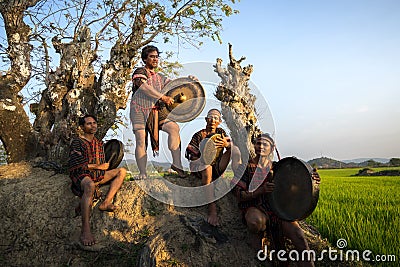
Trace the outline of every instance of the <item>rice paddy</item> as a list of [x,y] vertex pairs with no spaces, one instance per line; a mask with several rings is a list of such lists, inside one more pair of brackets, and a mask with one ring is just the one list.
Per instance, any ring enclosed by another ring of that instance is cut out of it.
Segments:
[[[372,251],[373,255],[395,255],[397,264],[400,260],[400,176],[351,176],[358,173],[359,169],[336,169],[334,170],[318,170],[322,180],[320,187],[320,196],[317,208],[313,213],[306,221],[317,227],[323,237],[328,238],[331,244],[336,245],[337,240],[344,239],[347,241],[347,246],[343,250],[352,249],[360,251],[368,250]],[[375,171],[383,170],[376,168]]]

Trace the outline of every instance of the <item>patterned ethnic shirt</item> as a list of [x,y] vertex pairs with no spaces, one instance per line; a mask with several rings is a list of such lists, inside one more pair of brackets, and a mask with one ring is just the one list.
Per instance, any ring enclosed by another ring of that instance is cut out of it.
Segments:
[[94,137],[92,142],[80,137],[72,140],[70,148],[69,161],[69,171],[70,177],[74,183],[79,180],[81,180],[86,176],[88,176],[95,182],[101,181],[104,177],[105,170],[88,170],[88,164],[100,164],[105,163],[104,145],[103,142]]
[[235,176],[232,182],[237,183],[234,189],[234,193],[239,201],[238,205],[241,210],[245,210],[250,207],[256,207],[270,214],[271,210],[265,193],[256,198],[248,201],[243,201],[241,193],[243,191],[250,191],[250,185],[252,181],[260,185],[264,182],[272,180],[272,173],[269,167],[265,168],[261,168],[257,167],[257,163],[250,161],[246,164],[240,164],[236,172],[238,174],[242,174],[241,178]]
[[[202,129],[194,134],[191,139],[186,149],[185,157],[189,160],[193,160],[195,158],[200,158],[201,154],[199,146],[200,146],[201,141],[207,137],[205,129]],[[216,134],[220,134],[223,136],[227,136],[225,131],[221,128],[217,128],[216,130]]]
[[133,92],[131,100],[131,108],[139,110],[150,110],[156,103],[156,99],[149,96],[139,89],[142,84],[144,83],[139,80],[146,80],[147,84],[153,87],[157,91],[161,92],[165,85],[170,81],[167,77],[160,73],[155,72],[147,69],[143,67],[136,69],[133,74]]

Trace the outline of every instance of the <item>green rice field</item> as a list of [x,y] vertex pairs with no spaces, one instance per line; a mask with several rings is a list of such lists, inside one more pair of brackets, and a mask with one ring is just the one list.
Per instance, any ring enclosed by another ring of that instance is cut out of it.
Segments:
[[[337,240],[343,237],[347,242],[347,246],[343,249],[355,249],[359,251],[370,250],[375,255],[395,255],[397,264],[400,262],[400,176],[351,176],[357,174],[360,169],[331,169],[329,170],[318,170],[321,177],[320,194],[318,205],[316,209],[311,216],[306,219],[306,221],[317,227],[323,237],[327,238],[331,244],[336,245]],[[400,169],[400,168],[374,168],[374,171],[379,171],[385,169]]]

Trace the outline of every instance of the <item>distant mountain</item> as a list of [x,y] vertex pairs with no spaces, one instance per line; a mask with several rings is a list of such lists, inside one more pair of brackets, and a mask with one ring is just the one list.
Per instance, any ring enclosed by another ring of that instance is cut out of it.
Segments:
[[325,157],[320,157],[322,158],[318,158],[308,161],[309,164],[318,168],[346,168],[369,167],[376,167],[393,166],[389,164],[390,159],[378,158],[363,158],[341,161]]
[[[325,168],[356,168],[373,167],[394,166],[389,164],[390,159],[380,158],[361,158],[341,161],[325,157],[321,157],[319,158],[313,159],[307,162],[312,166],[322,169]],[[152,164],[156,168],[160,168],[164,171],[167,171],[170,167],[172,163],[164,162],[149,161],[148,164]],[[134,159],[130,159],[122,162],[121,165],[125,164],[132,165],[136,168],[136,163]],[[188,168],[185,165],[184,168]],[[397,166],[398,164],[394,165]]]
[[153,164],[154,167],[161,167],[164,171],[168,171],[166,170],[170,169],[171,165],[171,163],[165,162],[158,162],[152,161],[149,163]]
[[390,159],[384,158],[356,158],[358,159],[342,160],[342,162],[347,163],[352,163],[350,162],[356,163],[360,163],[365,162],[369,160],[375,160],[373,161],[383,163],[387,163],[391,160]]
[[[148,164],[148,166],[151,165],[156,168],[158,167],[162,168],[163,171],[167,171],[170,168],[171,164],[172,163],[164,162],[149,161]],[[133,159],[128,159],[121,162],[121,166],[124,166],[125,164],[132,165],[136,166],[137,165],[135,160]]]
[[341,168],[348,167],[348,164],[345,163],[340,161],[325,157],[320,157],[322,158],[318,158],[308,161],[308,162],[311,166],[315,166],[319,168]]

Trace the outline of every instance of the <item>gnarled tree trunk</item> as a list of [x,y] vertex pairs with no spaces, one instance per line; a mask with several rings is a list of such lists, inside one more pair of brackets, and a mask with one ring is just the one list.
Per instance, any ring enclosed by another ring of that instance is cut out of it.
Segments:
[[63,165],[67,163],[69,146],[71,138],[79,134],[78,118],[85,114],[93,114],[98,117],[99,123],[97,137],[102,139],[115,121],[117,111],[126,107],[129,92],[127,92],[126,87],[135,63],[137,51],[143,44],[142,42],[145,25],[144,15],[137,16],[135,25],[130,39],[124,42],[117,41],[111,50],[110,59],[102,65],[99,77],[96,77],[93,65],[97,57],[95,46],[91,41],[92,36],[89,27],[81,27],[71,42],[62,44],[56,37],[52,39],[53,46],[60,55],[59,68],[46,74],[46,88],[42,93],[40,102],[31,104],[30,109],[37,116],[32,127],[26,114],[16,96],[29,80],[31,71],[30,60],[31,45],[29,45],[29,36],[30,28],[23,23],[23,11],[20,7],[15,10],[2,6],[2,12],[6,25],[8,39],[13,43],[9,43],[12,66],[10,72],[3,76],[0,81],[0,124],[5,125],[15,125],[11,128],[2,127],[0,135],[8,153],[8,162],[16,162],[40,156],[44,159],[57,162]]
[[242,161],[246,162],[249,156],[251,157],[255,156],[252,144],[252,140],[260,131],[256,124],[257,122],[255,104],[256,97],[250,93],[248,82],[254,66],[250,65],[242,68],[240,64],[246,57],[242,57],[239,61],[233,57],[231,44],[229,44],[229,56],[230,62],[226,69],[222,67],[222,59],[218,58],[216,65],[214,65],[216,71],[221,79],[221,82],[217,88],[215,95],[217,99],[221,101],[221,108],[223,117],[231,133],[234,144],[238,146],[242,156]]
[[25,159],[28,154],[36,149],[31,125],[21,102],[21,98],[18,94],[30,79],[31,72],[30,55],[32,47],[29,43],[29,37],[31,29],[24,23],[23,19],[24,11],[29,7],[35,5],[37,1],[0,1],[0,12],[3,17],[8,43],[8,55],[11,62],[11,68],[5,73],[0,76],[0,136],[4,146],[8,154],[8,162],[17,162]]
[[110,60],[102,66],[101,73],[97,80],[92,63],[98,58],[92,47],[90,29],[83,26],[79,32],[78,38],[69,43],[61,43],[58,39],[53,39],[53,45],[61,56],[60,65],[56,70],[48,75],[47,84],[47,90],[43,91],[42,99],[37,110],[37,118],[34,124],[34,128],[39,134],[39,142],[43,145],[49,160],[66,163],[68,155],[68,149],[71,138],[78,135],[79,128],[77,124],[78,118],[85,114],[97,114],[99,125],[97,137],[102,139],[115,121],[117,110],[126,107],[128,94],[125,88],[130,79],[130,75],[134,65],[135,51],[127,52],[126,47],[135,48],[126,44],[116,43],[111,52]]

